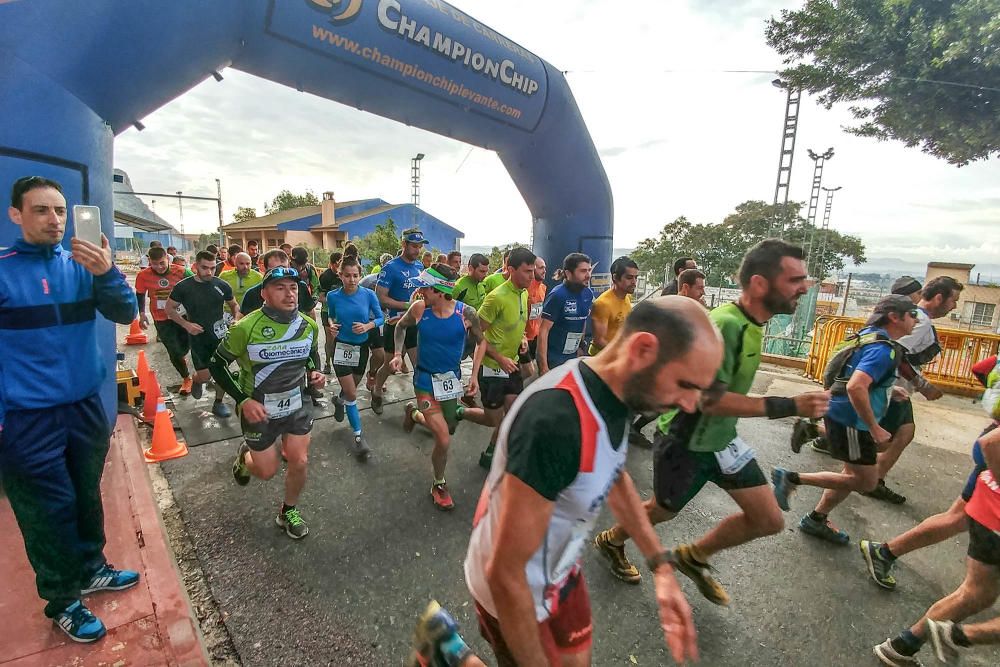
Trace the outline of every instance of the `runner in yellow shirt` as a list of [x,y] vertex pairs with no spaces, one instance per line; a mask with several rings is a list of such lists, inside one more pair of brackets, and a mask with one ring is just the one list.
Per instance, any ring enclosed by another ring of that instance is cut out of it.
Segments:
[[611,266],[612,288],[601,294],[593,303],[591,314],[591,322],[593,338],[588,351],[590,356],[594,356],[614,338],[632,308],[632,295],[635,291],[639,271],[636,263],[630,257],[625,256],[615,259]]

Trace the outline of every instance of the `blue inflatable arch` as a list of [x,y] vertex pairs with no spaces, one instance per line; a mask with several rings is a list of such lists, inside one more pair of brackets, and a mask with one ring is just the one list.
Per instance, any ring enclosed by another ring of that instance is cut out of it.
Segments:
[[[534,250],[555,267],[568,252],[583,251],[606,268],[610,264],[613,222],[612,197],[606,174],[565,78],[554,66],[442,0],[93,0],[73,4],[62,0],[0,0],[0,183],[6,188],[21,175],[34,174],[55,178],[64,185],[69,206],[83,202],[100,206],[105,234],[113,238],[112,168],[114,136],[219,70],[229,67],[497,152],[532,213]],[[13,224],[0,225],[0,246],[9,245],[18,233]],[[113,364],[113,327],[105,322],[109,365]],[[110,377],[106,394],[111,409],[114,389]]]

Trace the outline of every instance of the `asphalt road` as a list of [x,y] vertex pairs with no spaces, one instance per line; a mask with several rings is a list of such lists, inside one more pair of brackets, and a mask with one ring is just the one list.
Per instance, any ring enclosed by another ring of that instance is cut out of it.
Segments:
[[[414,620],[429,599],[436,598],[455,614],[470,645],[489,660],[492,656],[479,634],[462,571],[474,506],[486,474],[476,463],[489,435],[485,429],[464,423],[454,438],[447,479],[458,508],[449,514],[434,509],[429,496],[431,437],[425,433],[404,434],[400,428],[402,405],[388,405],[382,418],[363,410],[365,434],[376,455],[364,465],[349,456],[350,430],[328,418],[315,423],[308,486],[299,505],[312,531],[303,541],[291,541],[273,523],[283,493],[280,478],[239,488],[229,473],[238,440],[193,447],[187,457],[161,464],[240,656],[246,665],[401,665],[407,654]],[[797,532],[797,520],[818,500],[819,490],[803,488],[796,496],[783,533],[716,556],[717,576],[732,596],[732,606],[723,609],[704,600],[690,582],[680,578],[694,610],[703,665],[877,665],[870,648],[918,618],[930,603],[957,587],[964,573],[965,536],[905,557],[897,573],[898,590],[887,593],[869,580],[855,542],[863,537],[885,538],[909,528],[924,517],[947,507],[959,492],[970,467],[967,433],[985,420],[967,401],[947,399],[933,409],[954,416],[968,426],[917,438],[890,476],[890,483],[910,499],[900,508],[857,496],[850,497],[831,518],[855,540],[849,547],[833,547]],[[611,577],[596,553],[588,549],[583,562],[594,608],[594,665],[672,665],[659,630],[651,581],[630,587]],[[755,448],[766,471],[776,464],[802,471],[836,468],[834,461],[808,450],[794,456],[787,447],[791,421],[748,420],[741,421],[740,434]],[[666,546],[693,540],[736,507],[724,492],[709,486],[673,521],[657,528]],[[788,373],[761,374],[756,390],[787,393],[812,387]],[[629,455],[629,470],[643,494],[650,493],[651,452],[634,448]],[[146,352],[171,383],[173,374],[159,345],[149,344]],[[966,664],[997,664],[998,654],[987,650],[974,655]],[[935,413],[918,404],[917,419],[941,426]]]

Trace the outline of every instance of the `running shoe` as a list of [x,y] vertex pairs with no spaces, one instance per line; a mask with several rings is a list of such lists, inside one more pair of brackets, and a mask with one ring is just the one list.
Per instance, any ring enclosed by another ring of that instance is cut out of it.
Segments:
[[214,415],[220,418],[228,418],[232,415],[231,409],[227,406],[220,400],[215,400],[213,403],[212,410],[211,410]]
[[195,400],[199,400],[203,396],[204,383],[198,382],[192,382],[190,394]]
[[937,621],[928,618],[926,622],[928,637],[939,662],[946,664],[958,664],[960,657],[960,651],[962,647],[955,643],[952,638],[952,632],[955,624],[951,621]]
[[406,667],[447,667],[460,664],[473,654],[458,632],[458,626],[452,617],[436,600],[432,600],[418,621],[414,631],[412,652]]
[[873,651],[875,655],[882,663],[891,667],[922,667],[922,664],[916,656],[906,656],[899,653],[892,647],[890,638],[884,642],[874,647]]
[[179,390],[179,394],[183,396],[189,395],[192,393],[193,381],[191,377],[187,377],[182,380],[182,383]]
[[799,453],[803,445],[808,442],[819,437],[818,427],[815,422],[807,419],[798,418],[794,423],[790,442],[793,453]]
[[345,415],[345,403],[343,399],[339,396],[335,396],[333,400],[334,402],[334,412],[333,416],[336,422],[343,422]]
[[378,415],[382,415],[383,411],[384,397],[379,394],[372,393],[371,398],[371,406],[372,412]]
[[406,403],[404,408],[403,425],[404,432],[411,433],[415,426],[415,421],[413,415],[417,408],[414,402],[411,401]]
[[481,453],[479,460],[479,466],[487,470],[491,469],[495,445],[490,445],[485,451]]
[[840,545],[847,545],[850,541],[850,537],[846,532],[835,527],[828,519],[822,523],[816,521],[807,514],[802,517],[799,526],[801,531],[809,535]]
[[830,455],[829,443],[825,437],[821,436],[815,438],[809,443],[812,450],[821,454]]
[[86,595],[97,592],[125,590],[137,584],[140,576],[138,572],[129,570],[118,570],[109,563],[105,563],[89,580],[81,589],[81,595]]
[[238,485],[242,486],[246,486],[249,482],[251,478],[251,474],[246,465],[245,456],[250,450],[246,442],[242,442],[239,446],[237,456],[232,467],[233,476]]
[[437,508],[442,510],[449,511],[454,509],[454,504],[451,496],[445,483],[433,484],[431,491],[432,500]]
[[309,533],[309,529],[307,525],[296,508],[288,508],[285,512],[279,512],[275,519],[276,524],[285,530],[286,534],[293,539],[300,539],[304,537]]
[[593,543],[598,552],[607,560],[612,574],[626,583],[637,584],[641,582],[641,575],[637,568],[631,563],[627,556],[623,545],[619,546],[612,543],[609,538],[610,531],[604,530],[596,536]]
[[470,408],[474,408],[478,406],[475,396],[468,394],[464,394],[460,399],[465,406]]
[[906,501],[906,497],[894,491],[885,485],[884,480],[880,480],[874,490],[867,492],[862,492],[862,495],[884,501],[893,504],[904,504]]
[[77,600],[71,604],[64,610],[52,618],[53,622],[75,642],[84,643],[91,643],[105,636],[106,630],[104,625],[81,601]]
[[730,597],[726,591],[709,573],[713,569],[710,565],[701,563],[694,559],[690,545],[681,545],[674,550],[676,568],[692,580],[704,597],[715,604],[722,606],[728,606],[730,602]]
[[773,468],[771,476],[772,482],[774,486],[773,490],[779,507],[784,511],[790,511],[789,499],[791,495],[795,490],[797,485],[790,482],[787,477],[788,471],[782,468]]
[[872,578],[879,586],[891,590],[896,587],[896,581],[892,574],[894,562],[886,560],[881,554],[880,549],[881,543],[862,539],[859,543],[859,548],[867,566],[869,573]]
[[628,438],[629,444],[645,449],[652,449],[653,443],[638,429],[634,428],[634,425],[630,425]]
[[355,435],[352,448],[352,452],[359,461],[365,461],[370,457],[371,449],[362,435]]

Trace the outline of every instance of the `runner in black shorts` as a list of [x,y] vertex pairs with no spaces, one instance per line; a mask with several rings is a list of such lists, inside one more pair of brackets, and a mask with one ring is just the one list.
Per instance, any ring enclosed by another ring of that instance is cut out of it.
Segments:
[[[215,257],[210,251],[200,251],[196,257],[194,267],[195,275],[180,281],[172,290],[166,304],[166,311],[169,319],[189,333],[192,360],[195,371],[191,392],[194,399],[200,399],[203,391],[203,385],[210,378],[209,363],[211,358],[228,328],[223,311],[223,305],[227,306],[234,322],[240,313],[231,288],[225,281],[215,277]],[[215,400],[212,407],[212,413],[221,418],[228,418],[232,412],[222,401],[224,394],[223,388],[217,385]],[[178,306],[183,306],[186,315],[181,315]]]

